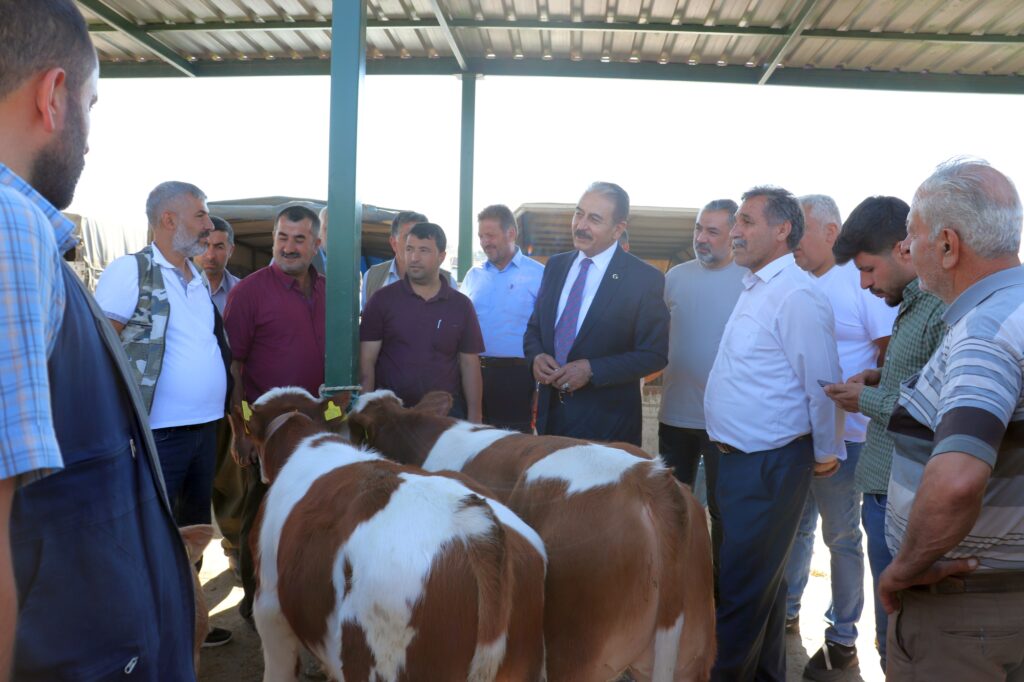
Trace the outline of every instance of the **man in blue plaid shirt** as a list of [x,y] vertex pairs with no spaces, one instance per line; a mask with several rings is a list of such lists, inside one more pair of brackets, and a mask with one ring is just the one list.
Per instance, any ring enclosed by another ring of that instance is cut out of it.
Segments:
[[[190,567],[170,513],[141,398],[127,372],[126,360],[108,324],[98,321],[95,303],[61,258],[75,243],[72,224],[58,211],[69,204],[84,164],[91,108],[96,99],[98,65],[85,22],[71,0],[0,0],[0,399],[0,680],[106,679],[123,674],[147,680],[194,680],[191,655],[194,617]],[[109,586],[116,585],[117,595],[110,599]]]

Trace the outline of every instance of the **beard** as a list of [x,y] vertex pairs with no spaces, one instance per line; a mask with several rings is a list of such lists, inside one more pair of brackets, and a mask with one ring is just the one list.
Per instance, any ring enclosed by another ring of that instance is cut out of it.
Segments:
[[202,236],[192,237],[188,232],[184,221],[178,221],[172,243],[172,249],[186,258],[193,258],[203,254],[206,250],[206,246],[201,243]]
[[72,201],[77,184],[85,165],[86,133],[81,109],[77,101],[70,104],[63,134],[40,152],[31,167],[30,182],[34,189],[55,207],[60,210],[67,208]]

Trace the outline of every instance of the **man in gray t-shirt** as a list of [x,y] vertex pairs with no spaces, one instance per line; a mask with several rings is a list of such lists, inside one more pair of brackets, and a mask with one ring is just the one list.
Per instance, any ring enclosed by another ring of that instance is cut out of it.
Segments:
[[736,203],[728,198],[708,203],[697,217],[693,239],[696,259],[676,266],[666,275],[665,300],[671,314],[669,361],[664,373],[664,386],[659,417],[659,452],[681,482],[693,487],[701,457],[704,456],[708,504],[712,520],[712,535],[717,579],[717,560],[721,537],[720,521],[715,493],[717,476],[718,450],[710,444],[705,430],[704,395],[707,379],[715,359],[724,329],[743,287],[742,278],[747,270],[733,262],[729,232],[735,221]]

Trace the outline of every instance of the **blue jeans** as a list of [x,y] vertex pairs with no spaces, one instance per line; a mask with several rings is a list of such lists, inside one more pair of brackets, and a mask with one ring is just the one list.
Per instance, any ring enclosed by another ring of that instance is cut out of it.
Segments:
[[175,520],[179,527],[197,524],[209,524],[211,520],[211,500],[215,470],[217,421],[192,426],[155,429],[153,433],[159,456],[169,502],[175,514]]
[[893,559],[885,540],[885,519],[887,500],[887,495],[865,493],[863,497],[862,520],[867,539],[868,558],[872,575],[874,594],[876,636],[881,665],[884,672],[886,664],[886,642],[888,622],[888,616],[878,597],[878,583],[881,574]]
[[861,509],[861,494],[854,486],[854,474],[863,444],[846,442],[847,458],[837,473],[828,478],[813,478],[786,571],[786,579],[789,586],[786,602],[787,618],[791,619],[799,614],[801,598],[808,579],[819,511],[822,519],[823,538],[830,551],[832,599],[824,618],[828,625],[824,639],[848,646],[854,646],[857,638],[857,627],[863,608],[864,561],[860,523]]

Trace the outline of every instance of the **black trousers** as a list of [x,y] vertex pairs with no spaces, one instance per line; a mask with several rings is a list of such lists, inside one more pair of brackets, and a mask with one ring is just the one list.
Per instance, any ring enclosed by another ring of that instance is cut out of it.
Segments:
[[667,465],[673,468],[674,474],[679,481],[693,488],[702,456],[705,464],[706,491],[708,508],[711,519],[711,535],[713,554],[714,590],[716,602],[718,598],[719,568],[719,556],[722,543],[722,523],[716,490],[718,476],[720,452],[710,441],[705,430],[676,427],[663,423],[659,423],[658,437],[659,441],[659,453]]
[[519,431],[523,433],[532,433],[531,424],[532,405],[535,383],[530,369],[525,360],[514,358],[493,358],[481,357],[481,366],[483,381],[483,419],[484,423],[500,428]]

